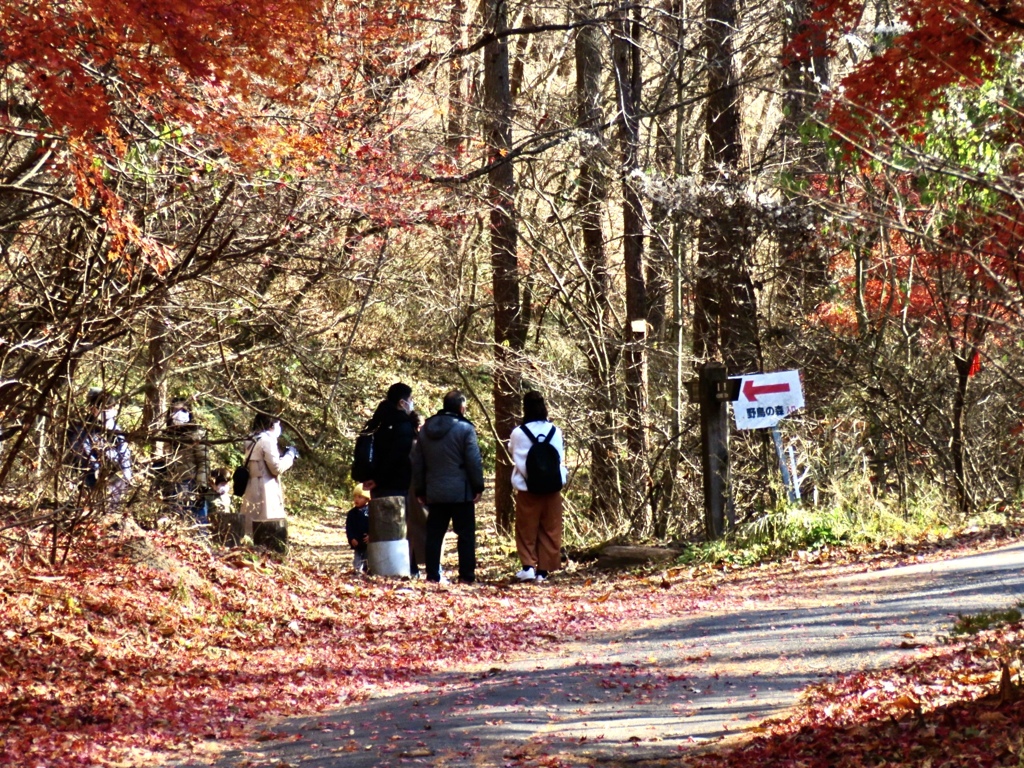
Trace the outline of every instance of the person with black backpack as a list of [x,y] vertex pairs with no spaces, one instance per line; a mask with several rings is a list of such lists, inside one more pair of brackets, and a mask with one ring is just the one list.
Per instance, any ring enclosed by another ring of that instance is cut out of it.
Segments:
[[411,493],[412,468],[410,454],[420,426],[420,415],[415,411],[412,387],[402,382],[396,382],[388,388],[385,399],[377,407],[371,419],[365,424],[356,440],[351,471],[353,481],[361,483],[372,499],[398,496],[404,498],[410,562],[410,575],[417,579],[420,567],[425,561],[425,514]]
[[517,551],[523,567],[515,576],[520,581],[544,582],[552,571],[561,566],[562,519],[562,490],[567,478],[564,462],[564,446],[562,431],[549,421],[547,409],[543,396],[539,392],[529,391],[523,395],[523,421],[511,432],[508,448],[513,461],[512,485],[516,492],[515,530]]

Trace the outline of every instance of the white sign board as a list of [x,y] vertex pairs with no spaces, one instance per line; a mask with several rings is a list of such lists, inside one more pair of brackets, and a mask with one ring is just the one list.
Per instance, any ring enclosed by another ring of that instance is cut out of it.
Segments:
[[792,370],[761,374],[742,375],[740,384],[739,397],[733,404],[736,427],[740,430],[775,427],[782,418],[805,406],[799,370]]

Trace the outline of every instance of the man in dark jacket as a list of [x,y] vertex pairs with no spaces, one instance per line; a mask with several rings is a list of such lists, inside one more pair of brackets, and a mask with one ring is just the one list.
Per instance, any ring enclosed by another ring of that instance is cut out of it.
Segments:
[[475,428],[465,416],[466,399],[461,391],[453,390],[444,397],[442,410],[426,421],[412,449],[413,488],[416,496],[428,509],[426,529],[426,576],[429,581],[441,582],[440,564],[443,540],[450,523],[456,533],[460,582],[469,584],[475,582],[475,504],[481,497],[484,487],[482,461]]

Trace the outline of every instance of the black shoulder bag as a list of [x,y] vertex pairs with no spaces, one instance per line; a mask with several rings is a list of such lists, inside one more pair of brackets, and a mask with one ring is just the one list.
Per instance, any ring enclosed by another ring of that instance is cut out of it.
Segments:
[[248,466],[252,453],[258,441],[257,439],[253,444],[249,450],[244,463],[235,468],[232,477],[232,488],[234,496],[243,496],[246,490],[250,477]]

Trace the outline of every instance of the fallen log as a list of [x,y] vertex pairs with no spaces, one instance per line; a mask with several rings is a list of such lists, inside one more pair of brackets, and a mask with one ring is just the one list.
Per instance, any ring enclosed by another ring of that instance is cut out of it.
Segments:
[[596,564],[597,568],[610,569],[626,568],[656,563],[670,562],[682,554],[681,550],[663,547],[623,545],[613,545],[605,547],[600,551]]

